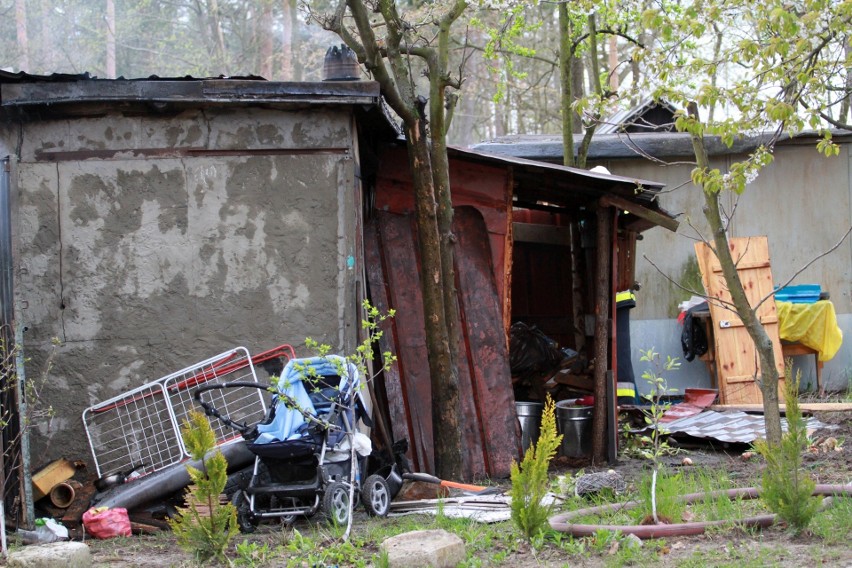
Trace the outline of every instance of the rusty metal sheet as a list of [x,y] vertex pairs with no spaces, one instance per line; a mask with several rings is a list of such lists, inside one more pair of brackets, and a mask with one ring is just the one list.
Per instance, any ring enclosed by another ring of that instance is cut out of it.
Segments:
[[478,210],[472,207],[458,207],[455,212],[454,232],[458,239],[455,260],[468,357],[471,392],[474,412],[465,416],[475,419],[475,427],[465,431],[464,445],[483,448],[482,456],[485,473],[493,477],[509,476],[511,461],[520,455],[520,431],[515,410],[515,402],[509,366],[505,332],[503,328],[499,295],[494,281],[489,237],[485,222]]
[[[482,217],[475,208],[463,207],[457,210],[454,230],[458,238],[456,261],[464,338],[459,364],[462,441],[464,447],[463,476],[468,479],[485,476],[504,477],[509,475],[511,461],[520,455],[520,434],[516,415],[498,292],[494,281],[489,235]],[[397,314],[384,338],[393,338],[393,345],[381,346],[393,350],[398,355],[398,364],[386,378],[389,411],[395,439],[406,438],[410,441],[413,466],[421,471],[434,472],[430,376],[426,350],[415,231],[412,216],[378,212],[373,222],[375,228],[367,232],[365,245],[371,296],[379,309],[396,308]]]
[[[381,348],[393,350],[398,358],[394,374],[386,375],[385,382],[392,425],[395,440],[408,439],[411,450],[412,466],[421,471],[434,473],[431,408],[431,386],[425,342],[421,292],[416,251],[410,217],[379,212],[373,221],[378,227],[376,247],[368,257],[369,269],[368,277],[373,300],[380,309],[395,308],[398,315],[392,320],[393,344]],[[375,293],[382,288],[386,288],[385,307]],[[382,273],[376,274],[375,257],[381,262]]]

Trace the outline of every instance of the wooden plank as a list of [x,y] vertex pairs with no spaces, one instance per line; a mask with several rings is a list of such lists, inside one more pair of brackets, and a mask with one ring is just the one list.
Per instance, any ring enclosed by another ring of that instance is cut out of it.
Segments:
[[[758,268],[770,268],[770,263],[767,261],[754,261],[752,262],[741,262],[737,264],[738,271],[743,270]],[[713,265],[712,269],[715,274],[721,274],[722,270],[721,265],[717,264]]]
[[[813,412],[852,412],[852,403],[799,403],[799,408],[804,411]],[[718,404],[709,406],[709,410],[723,411],[730,410],[746,412],[763,412],[763,408],[762,404]],[[779,405],[781,412],[785,412],[786,407],[783,403]]]
[[513,224],[513,239],[515,243],[520,242],[544,244],[548,244],[560,246],[570,247],[571,243],[571,234],[570,227],[517,222]]
[[[759,364],[757,354],[749,334],[736,314],[721,305],[731,305],[732,299],[722,276],[717,269],[719,262],[711,248],[704,243],[696,243],[695,248],[704,287],[711,298],[716,298],[719,302],[709,302],[715,351],[718,387],[720,391],[720,401],[725,404],[760,403],[762,399],[759,387],[753,378],[758,375]],[[773,284],[766,236],[730,239],[731,253],[738,266],[738,273],[748,299],[752,306],[772,292]],[[757,308],[757,315],[775,346],[775,364],[779,377],[783,377],[784,367],[780,346],[777,315],[774,299],[770,298]],[[783,381],[779,381],[779,389],[783,389]]]
[[[367,280],[372,304],[383,313],[387,313],[391,306],[388,296],[387,282],[382,263],[377,222],[375,218],[366,224],[364,232],[364,254]],[[393,440],[412,439],[401,384],[399,367],[398,363],[383,373],[385,402],[387,406],[390,425],[390,434]],[[385,320],[381,327],[383,334],[378,344],[382,352],[389,351],[396,354],[395,327],[393,320]],[[380,408],[374,408],[374,415],[384,411]],[[375,388],[370,392],[376,392]]]
[[[520,458],[520,429],[515,410],[515,402],[509,365],[509,356],[502,324],[500,301],[493,275],[492,261],[485,222],[477,210],[471,207],[457,207],[455,213],[454,231],[458,239],[455,259],[464,327],[472,412],[467,414],[468,404],[462,404],[467,419],[463,443],[471,457],[470,470],[466,478],[480,478],[480,473],[500,478],[509,476],[512,461]],[[476,450],[482,451],[479,463],[473,459]],[[468,388],[465,384],[465,389],[460,391],[463,399]]]
[[667,215],[657,211],[652,210],[627,199],[613,195],[605,195],[599,199],[599,205],[603,207],[614,207],[618,209],[627,211],[658,226],[663,227],[675,233],[679,225],[678,221]]
[[[397,405],[397,413],[405,416],[413,463],[422,472],[434,473],[431,397],[431,379],[425,345],[422,299],[418,263],[418,256],[414,241],[411,216],[377,212],[383,266],[387,277],[389,305],[397,310],[394,321],[399,373],[399,383],[398,400],[392,403],[389,393],[389,404]],[[395,419],[394,430],[396,436],[398,425]]]
[[46,496],[54,486],[73,477],[76,471],[74,463],[67,459],[62,458],[52,462],[37,472],[32,477],[32,486],[33,500],[36,501]]
[[[722,320],[715,323],[718,328],[724,328],[743,327],[744,324],[740,318],[735,314],[729,311],[726,312],[730,315],[731,319]],[[759,318],[762,324],[778,324],[779,321],[777,315],[768,314]]]

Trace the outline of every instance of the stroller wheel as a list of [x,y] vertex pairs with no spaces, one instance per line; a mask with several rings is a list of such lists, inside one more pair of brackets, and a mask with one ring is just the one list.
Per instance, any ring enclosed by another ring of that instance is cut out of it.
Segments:
[[366,480],[362,488],[364,505],[368,514],[373,516],[386,517],[390,509],[391,493],[390,486],[385,478],[379,475],[371,475]]
[[238,526],[241,532],[246,533],[250,533],[254,532],[257,526],[258,522],[250,510],[250,503],[245,491],[239,490],[232,496],[232,503],[236,509]]
[[347,523],[350,513],[349,487],[345,484],[340,482],[333,482],[327,485],[322,502],[323,511],[327,519],[332,523],[336,525],[344,525]]

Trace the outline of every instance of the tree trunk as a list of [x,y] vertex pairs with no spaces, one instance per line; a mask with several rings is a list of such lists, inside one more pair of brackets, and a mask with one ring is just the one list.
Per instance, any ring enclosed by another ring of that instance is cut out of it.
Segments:
[[433,168],[425,122],[421,119],[411,126],[405,125],[410,167],[413,176],[419,252],[421,259],[421,277],[427,354],[431,373],[432,400],[433,442],[437,476],[446,479],[459,479],[462,473],[461,440],[458,411],[459,406],[458,379],[457,370],[452,367],[444,304],[441,250],[433,177]]
[[[842,123],[848,124],[848,120],[850,108],[850,97],[848,96],[844,98],[839,111],[838,121]],[[852,67],[847,67],[846,72],[845,87],[847,93],[852,93]],[[844,45],[844,54],[847,61],[852,60],[852,37],[849,37]]]
[[16,32],[18,52],[18,61],[19,71],[30,72],[29,63],[29,50],[27,26],[26,11],[26,0],[16,0],[15,5],[15,14]]
[[[430,117],[430,151],[432,166],[432,173],[437,203],[437,218],[441,249],[441,264],[443,284],[443,298],[445,318],[449,343],[450,371],[452,375],[449,379],[458,389],[459,374],[458,367],[460,345],[463,341],[460,312],[455,282],[454,251],[456,238],[452,231],[453,213],[446,136],[449,126],[449,111],[455,107],[457,97],[447,99],[450,32],[452,24],[464,10],[466,4],[462,1],[457,1],[455,6],[439,23],[438,46],[428,57],[427,64],[429,69],[430,85],[429,113]],[[454,402],[458,405],[457,398]]]
[[[597,54],[598,50],[596,18],[594,13],[588,16],[589,49],[590,65],[590,76],[596,78],[590,85],[592,90],[598,97],[601,101],[603,98],[603,90],[600,79],[600,74]],[[592,123],[584,126],[585,132],[577,153],[576,163],[577,167],[586,168],[587,157],[591,142],[598,124],[601,118],[600,113],[596,111]]]
[[273,18],[273,13],[271,0],[263,0],[260,12],[260,20],[256,27],[258,37],[259,57],[259,75],[267,79],[272,80],[274,71],[273,34],[272,30]]
[[618,91],[619,86],[618,65],[618,56],[617,37],[614,35],[610,35],[609,39],[608,62],[609,86],[610,91],[614,93]]
[[[414,50],[402,46],[404,32],[396,3],[390,0],[382,0],[377,5],[386,25],[382,49],[376,39],[370,17],[374,7],[360,0],[340,0],[336,16],[328,24],[354,51],[379,84],[388,103],[402,119],[406,139],[414,193],[426,346],[432,395],[432,426],[436,473],[443,478],[459,478],[462,473],[462,456],[459,405],[458,370],[453,364],[444,298],[445,281],[437,207],[436,179],[448,178],[445,142],[440,142],[441,155],[433,164],[433,149],[427,129],[424,104],[417,95],[408,60]],[[431,67],[430,89],[438,85],[442,88],[449,81],[440,71],[442,58],[432,47],[417,50]],[[465,0],[456,0],[454,8],[438,22],[441,27],[450,25],[466,6]],[[344,8],[348,8],[356,26],[360,42],[342,24]],[[439,140],[444,140],[443,115],[436,115],[438,132]],[[447,181],[445,200],[449,203],[449,185]],[[444,172],[435,172],[436,168],[444,168]]]
[[229,74],[229,67],[226,60],[226,50],[225,46],[224,35],[221,24],[221,17],[218,2],[218,0],[207,0],[208,11],[207,15],[211,37],[214,43],[215,49],[217,71],[220,73]]
[[282,6],[283,10],[282,19],[281,74],[281,79],[285,81],[295,81],[294,62],[293,54],[295,53],[294,40],[295,36],[294,32],[294,28],[296,9],[296,0],[283,0]]
[[571,37],[571,25],[566,2],[560,2],[558,6],[559,24],[559,56],[561,99],[561,105],[563,144],[563,164],[567,166],[574,166],[574,115],[572,104],[574,98],[573,83],[573,68],[574,52]]
[[[703,211],[713,235],[715,253],[720,263],[723,276],[736,310],[754,344],[758,355],[760,368],[758,379],[763,400],[764,416],[767,442],[772,445],[779,445],[781,441],[781,429],[778,390],[779,377],[775,364],[773,343],[749,302],[738,274],[736,264],[732,257],[720,209],[719,191],[708,191],[702,188],[705,200]],[[710,167],[703,136],[692,132],[691,136],[698,169],[705,170]],[[690,117],[699,120],[696,103],[689,103],[688,110]]]
[[117,75],[116,64],[115,15],[115,5],[114,0],[106,0],[106,68],[105,72],[108,79],[115,79]]

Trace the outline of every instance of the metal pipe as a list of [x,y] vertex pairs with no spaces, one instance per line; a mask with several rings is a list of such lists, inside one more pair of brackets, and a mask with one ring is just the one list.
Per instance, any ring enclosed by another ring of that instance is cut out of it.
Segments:
[[24,512],[23,525],[29,529],[33,529],[34,511],[31,468],[29,426],[27,416],[27,404],[25,395],[26,377],[24,364],[23,343],[23,328],[20,321],[15,321],[16,367],[18,381],[16,391],[16,402],[18,409],[21,451],[21,476],[23,480],[24,506]]
[[61,482],[50,490],[49,495],[50,501],[58,508],[64,509],[69,507],[74,501],[76,494],[74,486],[67,482]]

